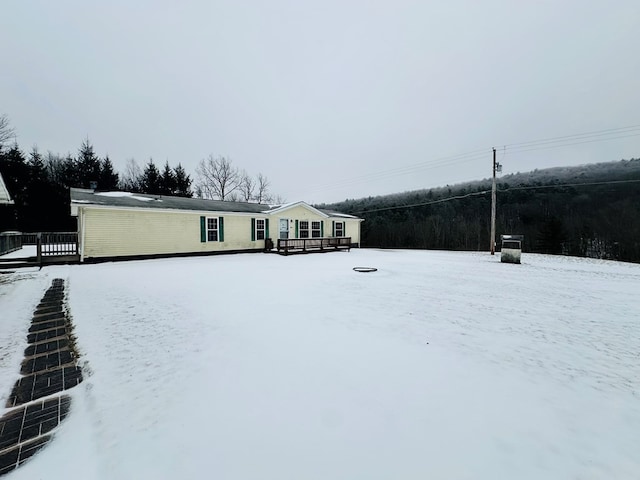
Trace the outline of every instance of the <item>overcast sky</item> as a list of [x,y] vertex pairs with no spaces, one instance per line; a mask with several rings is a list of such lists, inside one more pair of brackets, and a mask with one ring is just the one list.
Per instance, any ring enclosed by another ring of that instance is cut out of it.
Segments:
[[529,149],[504,145],[588,132],[640,125],[640,1],[427,1],[303,0],[279,1],[33,1],[11,0],[3,2],[0,20],[0,112],[8,115],[25,152],[35,145],[43,152],[74,153],[88,136],[99,156],[109,155],[118,170],[123,170],[127,159],[134,158],[142,165],[152,157],[157,165],[182,163],[193,177],[197,163],[210,154],[228,156],[234,164],[252,174],[263,173],[271,180],[272,191],[288,201],[328,202],[481,179],[491,175],[491,147],[496,146],[505,173],[541,168],[640,157],[640,128],[581,138],[564,148]]

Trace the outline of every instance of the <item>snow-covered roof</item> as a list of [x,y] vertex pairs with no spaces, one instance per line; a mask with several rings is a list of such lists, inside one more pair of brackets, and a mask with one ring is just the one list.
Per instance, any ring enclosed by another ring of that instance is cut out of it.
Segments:
[[349,218],[354,219],[358,219],[359,217],[353,215],[341,213],[333,211],[322,209],[317,209],[320,211],[331,217]]
[[12,201],[1,174],[0,175],[0,204],[13,204],[14,202]]
[[196,211],[207,211],[237,213],[264,214],[279,213],[295,206],[301,205],[318,214],[328,217],[357,218],[346,214],[317,209],[303,202],[295,202],[275,207],[268,205],[255,203],[226,201],[155,195],[117,191],[113,192],[96,192],[92,190],[71,188],[70,192],[72,211],[76,212],[73,207],[93,205],[109,207],[163,209],[170,209]]
[[303,201],[299,201],[297,202],[289,203],[273,208],[265,213],[271,214],[284,212],[284,211],[301,206],[319,215],[324,216],[330,216]]
[[298,206],[302,206],[315,213],[322,216],[329,217],[335,217],[356,219],[360,218],[355,216],[325,209],[319,209],[302,201],[301,201],[284,204],[279,206],[274,206],[269,210],[265,212],[270,214],[279,213],[283,212],[287,210]]
[[250,213],[260,214],[270,207],[266,205],[254,203],[236,202],[156,195],[126,192],[95,192],[91,190],[70,188],[71,205],[85,206],[90,205],[130,208],[169,209],[199,211]]

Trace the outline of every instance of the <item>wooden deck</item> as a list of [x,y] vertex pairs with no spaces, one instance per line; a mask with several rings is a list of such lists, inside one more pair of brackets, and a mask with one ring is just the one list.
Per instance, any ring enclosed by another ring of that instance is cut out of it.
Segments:
[[322,238],[284,239],[279,239],[277,243],[277,253],[284,255],[303,253],[316,253],[343,250],[350,250],[351,246],[351,237],[326,237]]
[[[12,239],[12,249],[8,251],[8,255],[0,256],[0,269],[5,269],[65,263],[78,263],[80,259],[78,248],[78,234],[75,232],[43,232],[41,233],[29,233],[19,234],[19,240]],[[25,255],[20,255],[24,251]]]

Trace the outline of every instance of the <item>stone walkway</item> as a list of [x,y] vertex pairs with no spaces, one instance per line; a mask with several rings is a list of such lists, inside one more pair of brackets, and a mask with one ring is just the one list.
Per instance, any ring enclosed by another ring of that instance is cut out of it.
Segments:
[[7,401],[6,408],[11,409],[0,418],[0,475],[6,474],[23,463],[46,444],[52,437],[56,429],[69,413],[71,402],[71,397],[60,393],[77,385],[82,381],[82,374],[73,345],[70,320],[64,307],[64,280],[55,278],[36,309],[27,336],[29,345],[25,350],[20,372],[22,376],[15,384]]

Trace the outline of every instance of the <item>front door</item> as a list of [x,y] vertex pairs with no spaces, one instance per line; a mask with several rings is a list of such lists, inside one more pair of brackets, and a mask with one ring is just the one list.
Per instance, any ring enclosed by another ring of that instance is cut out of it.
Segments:
[[289,235],[289,220],[285,218],[281,218],[279,221],[280,226],[279,229],[279,238],[282,239],[288,239]]

